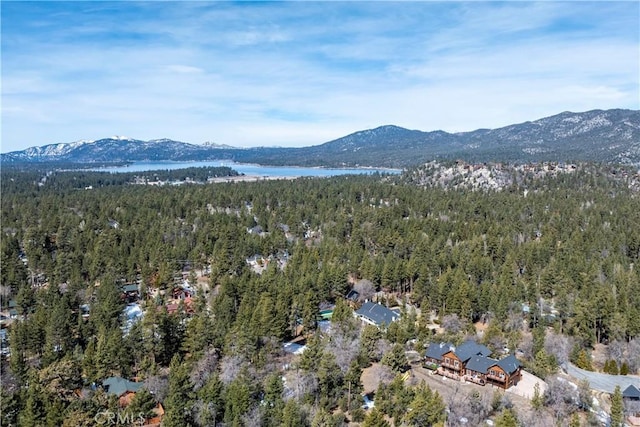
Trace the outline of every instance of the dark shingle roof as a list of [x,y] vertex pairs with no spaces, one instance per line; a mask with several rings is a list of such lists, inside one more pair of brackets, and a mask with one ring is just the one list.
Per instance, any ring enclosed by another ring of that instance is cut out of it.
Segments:
[[490,350],[485,346],[477,343],[473,341],[466,341],[455,349],[455,354],[460,360],[464,362],[470,359],[471,357],[480,355],[485,357],[491,354],[491,350]]
[[398,319],[400,316],[399,314],[379,304],[374,303],[370,302],[365,302],[361,308],[356,311],[357,315],[367,319],[379,326],[383,325],[388,326],[392,322]]
[[498,361],[497,365],[510,375],[516,371],[520,366],[520,363],[514,355],[510,355],[505,358]]
[[137,284],[127,284],[122,287],[122,291],[127,293],[132,292],[138,292],[139,290],[139,288]]
[[466,367],[468,369],[485,374],[487,373],[490,367],[496,365],[496,360],[486,357],[479,355],[475,355],[467,362]]
[[359,297],[360,293],[354,290],[350,290],[346,296],[345,298],[348,300],[356,302]]
[[623,392],[623,398],[638,399],[640,399],[640,389],[639,389],[633,385],[629,385]]
[[434,359],[441,360],[443,355],[451,350],[455,349],[454,345],[450,343],[431,343],[427,349],[425,353],[425,357]]
[[102,382],[104,388],[107,393],[114,394],[117,396],[119,396],[128,391],[135,392],[139,390],[145,383],[139,382],[133,382],[121,377],[109,377]]

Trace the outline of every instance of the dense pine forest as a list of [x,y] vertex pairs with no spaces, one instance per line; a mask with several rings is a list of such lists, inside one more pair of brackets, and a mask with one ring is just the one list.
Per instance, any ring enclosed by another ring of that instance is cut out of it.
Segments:
[[[631,180],[632,170],[582,163],[567,173],[542,174],[506,168],[509,179],[497,189],[473,189],[454,176],[445,186],[425,177],[432,169],[413,169],[399,176],[381,175],[207,184],[212,171],[197,171],[199,185],[157,186],[134,184],[133,176],[92,172],[3,169],[1,179],[2,224],[1,283],[3,329],[1,425],[106,425],[96,414],[119,414],[112,424],[139,425],[158,416],[157,405],[162,404],[162,426],[208,425],[237,426],[442,425],[454,409],[447,399],[424,383],[410,384],[394,374],[408,371],[407,350],[422,353],[430,341],[460,342],[477,333],[474,324],[487,327],[481,341],[495,353],[514,352],[527,370],[544,379],[568,362],[586,369],[637,375],[640,367],[640,197]],[[353,317],[353,308],[370,299],[401,310],[401,319],[382,331]],[[494,418],[497,425],[525,424],[525,414],[495,398],[485,409],[459,409],[469,419],[475,414]],[[145,384],[126,406],[100,385],[112,376]],[[375,409],[363,409],[362,372],[374,366],[381,370]],[[588,419],[588,404],[552,413],[559,424]],[[306,344],[306,352],[291,356],[282,346],[293,339]],[[607,348],[606,367],[592,362],[595,348]],[[126,314],[134,299],[142,314],[132,321]],[[325,308],[334,308],[328,328],[319,315]],[[543,402],[535,410],[552,411],[553,403],[547,395]],[[185,180],[190,173],[175,173],[164,178]],[[351,290],[359,291],[358,302],[345,299]],[[226,169],[215,176],[234,175]]]

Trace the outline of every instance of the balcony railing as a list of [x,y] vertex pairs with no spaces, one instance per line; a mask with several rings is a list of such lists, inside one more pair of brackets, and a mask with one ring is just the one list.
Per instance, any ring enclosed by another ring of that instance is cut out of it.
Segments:
[[461,365],[460,362],[456,361],[452,361],[446,362],[448,361],[443,361],[441,365],[451,369],[459,371],[461,369]]
[[502,376],[493,374],[490,371],[487,375],[487,378],[489,378],[496,381],[502,382],[506,382],[507,378],[507,376],[503,374]]

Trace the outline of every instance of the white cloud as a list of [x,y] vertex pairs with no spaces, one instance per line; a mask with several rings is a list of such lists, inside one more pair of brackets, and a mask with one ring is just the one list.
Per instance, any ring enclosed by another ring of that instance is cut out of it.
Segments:
[[[2,150],[121,134],[144,139],[168,137],[191,142],[213,141],[233,145],[315,145],[358,130],[388,124],[424,130],[466,131],[481,127],[496,127],[570,110],[579,111],[597,108],[639,108],[638,4],[537,2],[473,3],[249,3],[135,3],[94,4],[92,10],[80,15],[64,4],[53,4],[62,14],[53,19],[39,13],[22,14],[23,25],[3,9]],[[37,7],[29,3],[10,7]]]
[[203,73],[204,69],[197,67],[185,65],[169,65],[165,68],[169,71],[181,74],[194,74]]

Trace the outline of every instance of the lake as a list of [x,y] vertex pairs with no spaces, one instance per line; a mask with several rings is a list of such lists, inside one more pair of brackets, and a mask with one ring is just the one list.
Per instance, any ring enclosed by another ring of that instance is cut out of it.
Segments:
[[271,177],[326,177],[353,174],[368,174],[377,173],[398,174],[402,171],[398,169],[372,168],[331,168],[309,167],[283,166],[266,166],[254,164],[249,164],[237,163],[229,161],[207,161],[185,162],[176,162],[167,161],[163,162],[134,162],[126,166],[93,168],[89,170],[98,171],[106,171],[115,173],[140,172],[159,170],[174,170],[195,167],[218,167],[225,166],[233,169],[240,173],[248,176]]

